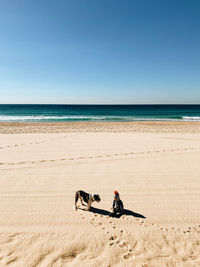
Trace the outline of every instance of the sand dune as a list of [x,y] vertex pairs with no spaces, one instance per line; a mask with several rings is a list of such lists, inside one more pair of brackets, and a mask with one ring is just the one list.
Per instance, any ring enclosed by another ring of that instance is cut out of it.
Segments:
[[[170,132],[152,132],[152,125],[148,131],[140,132],[123,132],[116,130],[110,133],[105,126],[103,131],[72,131],[55,133],[42,133],[37,129],[38,133],[23,133],[27,130],[21,126],[20,134],[0,134],[0,141],[0,240],[0,266],[174,266],[200,266],[200,186],[199,182],[200,168],[199,160],[200,156],[200,139],[198,134],[186,131],[179,132],[180,127],[174,124]],[[93,205],[92,210],[88,212],[81,204],[76,212],[74,208],[74,197],[75,191],[80,189],[101,194],[102,201]],[[114,190],[118,190],[125,205],[126,214],[118,218],[110,218],[108,215],[112,202]]]

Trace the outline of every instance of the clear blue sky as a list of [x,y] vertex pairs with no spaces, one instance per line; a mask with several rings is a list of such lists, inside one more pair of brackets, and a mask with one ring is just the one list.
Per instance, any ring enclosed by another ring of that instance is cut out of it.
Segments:
[[134,103],[200,103],[200,0],[194,0],[105,0],[22,0],[0,0],[0,103]]

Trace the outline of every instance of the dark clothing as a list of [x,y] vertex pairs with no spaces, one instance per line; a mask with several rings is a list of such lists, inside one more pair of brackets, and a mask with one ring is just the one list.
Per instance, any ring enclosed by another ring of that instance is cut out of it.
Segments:
[[116,213],[120,212],[121,213],[122,212],[124,207],[123,206],[123,202],[120,200],[113,200],[113,212]]

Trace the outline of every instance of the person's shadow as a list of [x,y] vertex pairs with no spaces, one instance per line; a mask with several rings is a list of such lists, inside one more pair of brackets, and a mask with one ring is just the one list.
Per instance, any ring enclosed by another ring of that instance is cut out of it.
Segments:
[[108,211],[103,209],[99,209],[97,208],[91,207],[89,211],[85,209],[81,208],[77,208],[79,209],[97,214],[104,215],[104,216],[108,216],[112,215],[110,216],[112,217],[119,218],[123,215],[131,216],[139,218],[141,218],[145,219],[146,217],[144,215],[137,213],[134,212],[130,210],[124,209],[123,214],[117,214],[113,215],[113,214],[111,215],[111,213]]

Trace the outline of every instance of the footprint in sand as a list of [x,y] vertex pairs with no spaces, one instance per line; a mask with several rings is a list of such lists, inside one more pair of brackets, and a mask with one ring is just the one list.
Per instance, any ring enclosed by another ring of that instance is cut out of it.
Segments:
[[124,250],[125,248],[127,251],[127,248],[130,253],[132,250],[131,246],[129,245],[128,244],[128,248],[126,242],[124,240],[120,241],[120,240],[117,236],[113,236],[113,235],[108,239],[112,242],[109,243],[110,246],[116,245],[120,247],[120,248]]
[[12,233],[14,234],[9,234],[8,237],[12,238],[22,235],[21,233]]
[[132,255],[131,253],[127,253],[123,255],[124,260],[125,259],[129,259]]
[[114,240],[115,239],[112,235],[109,239],[110,240]]
[[122,240],[122,241],[118,243],[118,246],[123,249],[127,249],[127,245],[125,241]]
[[111,235],[109,239],[111,242],[108,244],[111,246],[118,244],[119,240],[115,238],[117,238],[118,237]]

